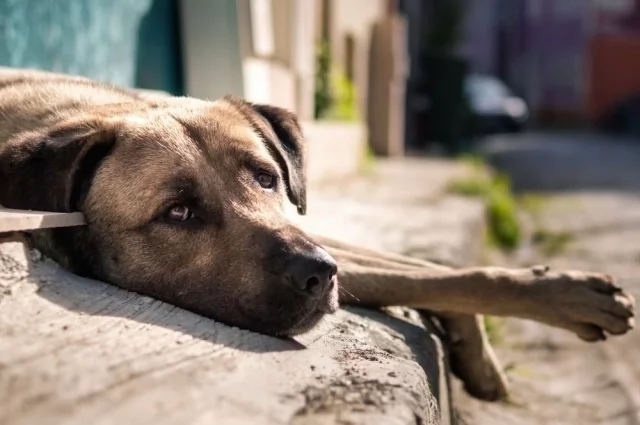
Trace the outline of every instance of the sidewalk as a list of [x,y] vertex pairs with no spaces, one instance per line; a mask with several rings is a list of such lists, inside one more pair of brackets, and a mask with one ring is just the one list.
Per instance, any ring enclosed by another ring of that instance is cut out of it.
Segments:
[[378,160],[371,175],[352,178],[313,188],[310,194],[308,215],[299,219],[301,226],[307,231],[321,234],[369,247],[418,257],[432,261],[458,265],[475,263],[480,253],[484,228],[483,204],[475,200],[447,195],[448,184],[454,179],[468,175],[469,169],[463,164],[446,160],[406,158],[401,159]]

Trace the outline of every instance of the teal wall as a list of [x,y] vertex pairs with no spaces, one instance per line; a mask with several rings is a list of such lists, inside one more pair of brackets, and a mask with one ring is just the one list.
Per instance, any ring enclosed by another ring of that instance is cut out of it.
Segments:
[[162,90],[178,95],[184,94],[179,21],[178,0],[153,0],[150,8],[141,21],[139,27],[135,82],[137,87]]
[[176,0],[0,0],[0,65],[5,66],[35,68],[86,76],[120,85],[165,90],[179,95],[182,91],[182,82],[179,46],[179,33]]

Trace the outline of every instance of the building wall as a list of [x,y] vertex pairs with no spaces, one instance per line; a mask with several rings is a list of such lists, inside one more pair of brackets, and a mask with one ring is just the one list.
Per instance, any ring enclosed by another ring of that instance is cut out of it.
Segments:
[[[640,0],[600,1],[568,0],[503,0],[503,11],[507,2],[512,6],[511,19],[504,22],[507,28],[508,81],[529,100],[534,111],[560,121],[564,118],[583,120],[594,117],[615,100],[634,90],[640,85],[636,72],[637,66],[634,53],[640,37]],[[609,37],[605,43],[603,37]]]
[[242,72],[244,84],[243,96],[252,101],[272,104],[295,111],[302,119],[313,119],[313,107],[315,47],[314,38],[315,4],[307,0],[239,0],[238,7],[239,30],[241,34],[241,50]]
[[588,94],[588,46],[592,31],[593,12],[592,3],[581,0],[512,0],[508,13],[512,19],[504,20],[506,43],[506,80],[516,91],[527,99],[535,116],[553,115],[561,119],[566,116],[571,119],[584,117],[586,112],[586,102]]
[[377,19],[385,15],[387,6],[387,0],[332,0],[330,6],[330,27],[331,35],[330,39],[333,64],[339,72],[346,72],[346,40],[349,35],[353,37],[355,49],[354,65],[353,69],[359,108],[362,115],[366,115],[368,83],[368,65],[372,26]]
[[619,102],[629,96],[640,94],[640,0],[625,0],[614,3],[599,1],[593,22],[593,36],[589,46],[589,113],[591,118],[595,120],[600,118]]
[[600,34],[604,33],[608,34],[625,35],[640,35],[640,0],[620,0],[613,2],[606,0],[599,0],[596,2],[597,10],[594,22],[595,31]]
[[499,19],[500,11],[498,7],[498,0],[469,0],[468,7],[462,32],[462,41],[458,52],[464,57],[469,60],[470,68],[473,72],[494,74],[497,70],[497,38],[496,29],[499,24]]
[[0,0],[0,65],[42,69],[85,76],[126,86],[134,86],[136,78],[136,66],[139,30],[140,22],[151,6],[151,0],[111,0],[107,1],[85,0],[68,1],[38,0]]
[[184,95],[184,79],[182,61],[182,38],[179,17],[179,0],[152,0],[151,6],[139,24],[135,84],[139,88],[163,90],[176,95]]
[[242,38],[244,34],[240,30],[245,23],[240,21],[239,17],[240,1],[232,0],[180,0],[180,10],[182,33],[182,47],[186,94],[195,97],[214,100],[228,94],[239,96],[244,96],[244,87],[242,61]]

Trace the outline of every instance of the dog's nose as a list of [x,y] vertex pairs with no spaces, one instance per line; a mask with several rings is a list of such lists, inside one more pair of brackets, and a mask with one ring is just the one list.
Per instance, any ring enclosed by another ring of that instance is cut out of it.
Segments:
[[320,248],[315,248],[314,250],[303,254],[298,254],[290,261],[288,269],[288,275],[290,282],[295,289],[311,297],[316,297],[322,294],[333,285],[333,278],[337,272],[337,265],[334,259],[324,250]]

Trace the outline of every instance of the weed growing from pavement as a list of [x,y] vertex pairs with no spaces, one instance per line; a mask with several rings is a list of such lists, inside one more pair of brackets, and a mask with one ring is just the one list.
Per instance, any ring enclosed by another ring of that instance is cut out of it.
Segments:
[[462,159],[471,166],[472,172],[470,177],[453,181],[449,188],[450,192],[458,195],[482,198],[486,205],[486,215],[488,227],[488,242],[497,247],[504,250],[512,250],[518,247],[521,241],[521,230],[518,218],[518,207],[516,199],[511,190],[510,182],[507,176],[493,172],[476,156]]
[[542,254],[548,257],[556,256],[564,252],[573,239],[573,235],[569,232],[565,231],[555,231],[547,229],[541,222],[540,217],[544,208],[548,208],[549,200],[541,195],[531,193],[523,195],[519,198],[519,204],[523,210],[529,214],[534,222],[535,228],[531,236],[531,243],[538,248]]
[[536,220],[542,212],[542,210],[546,207],[549,200],[542,195],[534,193],[527,193],[518,197],[518,203],[521,208],[526,212],[533,216]]
[[550,231],[542,228],[535,231],[532,236],[532,242],[539,247],[542,253],[547,257],[556,256],[564,252],[572,241],[572,237],[571,233],[564,231],[556,231],[558,232]]
[[363,150],[362,155],[360,159],[359,174],[365,176],[369,176],[373,175],[375,171],[375,167],[376,157],[371,147],[368,143],[364,143],[365,146]]

